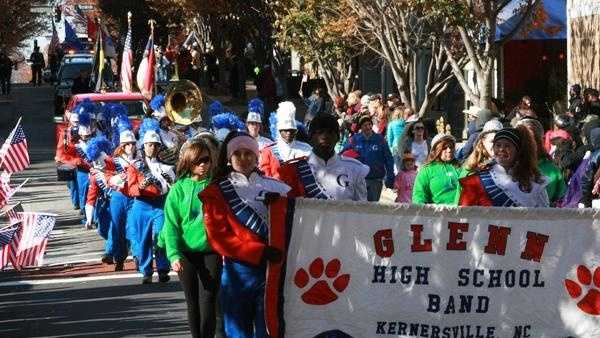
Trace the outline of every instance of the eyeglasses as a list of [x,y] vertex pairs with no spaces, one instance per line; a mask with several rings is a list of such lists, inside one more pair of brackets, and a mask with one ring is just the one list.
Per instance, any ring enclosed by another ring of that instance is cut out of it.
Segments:
[[210,160],[211,160],[209,156],[205,156],[197,159],[193,162],[193,165],[198,166],[202,164],[206,164],[210,162]]

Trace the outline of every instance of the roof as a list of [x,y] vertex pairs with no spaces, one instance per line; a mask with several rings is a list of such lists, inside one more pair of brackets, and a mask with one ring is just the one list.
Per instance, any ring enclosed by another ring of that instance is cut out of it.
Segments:
[[78,94],[73,96],[73,100],[77,102],[83,101],[85,99],[89,99],[93,102],[104,101],[136,101],[140,100],[147,101],[141,93],[135,93],[113,92],[109,92],[107,93],[94,93]]
[[[567,13],[565,0],[544,0],[542,3],[547,18],[541,27],[530,31],[525,35],[522,33],[518,33],[513,36],[512,40],[555,40],[566,39],[567,31]],[[509,33],[518,23],[522,17],[522,13],[514,13],[516,5],[512,6],[508,6],[500,16],[508,16],[506,20],[498,24],[496,32],[496,40],[500,40],[504,36]],[[514,3],[519,2],[513,0]]]

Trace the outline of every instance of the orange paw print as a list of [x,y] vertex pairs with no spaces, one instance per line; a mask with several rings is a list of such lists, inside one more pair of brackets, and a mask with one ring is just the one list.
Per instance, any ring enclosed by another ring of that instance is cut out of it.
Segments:
[[316,280],[308,290],[303,293],[301,297],[304,302],[311,305],[325,305],[333,302],[338,299],[337,293],[333,291],[331,285],[338,293],[342,293],[347,287],[350,281],[350,274],[344,274],[340,275],[341,263],[338,259],[333,259],[325,265],[323,259],[319,257],[312,262],[309,267],[309,273],[303,267],[296,271],[294,282],[298,288],[302,289],[308,285],[311,278]]
[[590,270],[586,266],[580,265],[577,269],[577,281],[573,281],[569,279],[565,279],[565,286],[567,291],[571,298],[577,300],[583,293],[584,289],[588,289],[586,294],[578,301],[577,305],[582,312],[591,315],[600,315],[600,290],[597,289],[600,288],[600,267],[595,269],[593,276]]

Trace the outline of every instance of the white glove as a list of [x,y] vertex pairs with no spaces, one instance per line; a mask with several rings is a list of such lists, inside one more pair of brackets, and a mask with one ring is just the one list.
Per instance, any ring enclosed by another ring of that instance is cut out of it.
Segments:
[[94,206],[85,204],[85,208],[86,226],[89,224],[91,225],[93,217],[94,207]]

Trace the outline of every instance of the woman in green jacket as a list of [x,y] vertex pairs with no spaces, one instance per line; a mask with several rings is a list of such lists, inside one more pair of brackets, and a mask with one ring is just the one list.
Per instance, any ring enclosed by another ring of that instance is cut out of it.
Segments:
[[161,233],[162,241],[173,270],[177,272],[184,291],[187,304],[189,325],[193,337],[214,337],[216,324],[216,307],[217,295],[219,288],[222,262],[220,256],[213,252],[208,242],[204,222],[202,204],[197,195],[209,184],[215,167],[217,152],[213,145],[202,138],[197,138],[182,150],[177,167],[177,180],[168,194],[164,208],[165,222]]
[[415,204],[433,204],[456,205],[456,195],[458,187],[458,181],[461,170],[459,164],[454,155],[455,151],[455,140],[453,136],[442,134],[437,134],[432,141],[432,150],[424,164],[419,170],[416,177],[413,189],[412,202]]

